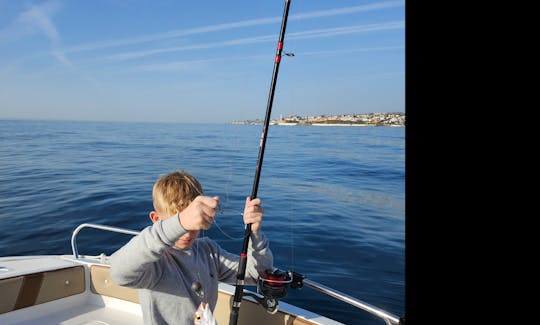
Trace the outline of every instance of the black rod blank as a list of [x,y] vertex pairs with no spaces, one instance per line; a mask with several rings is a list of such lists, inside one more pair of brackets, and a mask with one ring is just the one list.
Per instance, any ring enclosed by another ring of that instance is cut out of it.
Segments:
[[[255,175],[252,189],[251,200],[255,199],[257,195],[264,154],[265,147],[268,129],[275,90],[279,67],[282,55],[283,45],[289,9],[291,0],[286,0],[282,20],[281,28],[274,61],[274,66],[269,94],[267,105],[266,113],[263,126]],[[244,283],[247,261],[247,253],[251,232],[251,224],[247,224],[245,228],[244,240],[238,268],[235,293],[233,302],[231,307],[231,311],[229,325],[236,325],[238,320],[239,311],[244,289]]]

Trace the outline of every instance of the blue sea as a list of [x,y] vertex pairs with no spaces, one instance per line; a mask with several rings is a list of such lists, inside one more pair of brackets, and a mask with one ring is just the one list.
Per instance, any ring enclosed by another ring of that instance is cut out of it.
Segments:
[[[215,239],[222,247],[237,254],[241,253],[244,228],[241,215],[246,197],[251,195],[262,125],[145,123],[0,120],[0,256],[47,254],[71,254],[70,238],[73,230],[81,223],[95,223],[140,230],[151,224],[148,214],[152,209],[152,186],[158,176],[176,170],[185,170],[199,179],[207,195],[220,195],[223,213],[217,215],[216,225],[200,234]],[[277,267],[302,273],[306,278],[338,290],[400,316],[405,311],[405,127],[358,127],[270,126],[258,193],[265,210],[263,230],[269,239]],[[365,312],[307,287],[297,290],[290,289],[285,301],[348,324],[384,324]],[[79,253],[88,255],[111,254],[131,237],[87,228],[80,233],[78,243]]]

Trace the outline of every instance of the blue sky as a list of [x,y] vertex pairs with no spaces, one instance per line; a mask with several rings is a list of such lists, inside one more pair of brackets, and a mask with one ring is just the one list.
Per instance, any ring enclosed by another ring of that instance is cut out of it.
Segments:
[[[144,1],[112,0],[70,1],[66,0],[28,1],[0,0],[0,119],[49,119],[72,120],[219,123],[264,117],[284,4],[284,0],[177,1],[169,0]],[[272,112],[273,118],[295,114],[303,116],[376,112],[405,112],[405,2],[392,0],[292,0],[283,51],[295,53],[295,57],[284,57],[281,62]]]

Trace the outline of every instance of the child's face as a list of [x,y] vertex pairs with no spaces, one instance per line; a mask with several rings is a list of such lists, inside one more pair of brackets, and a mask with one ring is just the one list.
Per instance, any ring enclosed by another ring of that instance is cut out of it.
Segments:
[[[176,240],[174,247],[181,249],[187,249],[191,247],[195,240],[198,236],[200,231],[198,230],[193,230],[188,232]],[[153,223],[159,220],[165,220],[172,217],[176,217],[176,214],[166,216],[168,215],[155,211],[151,211],[150,216]]]
[[174,246],[177,248],[181,249],[185,249],[190,248],[199,234],[199,230],[192,230],[194,231],[189,231],[189,232],[182,236],[176,241]]

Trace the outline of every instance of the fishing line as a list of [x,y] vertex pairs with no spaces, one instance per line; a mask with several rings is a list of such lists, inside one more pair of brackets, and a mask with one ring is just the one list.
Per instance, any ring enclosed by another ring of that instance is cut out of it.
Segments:
[[[296,91],[297,87],[294,86],[302,83],[297,82],[298,70],[298,65],[296,57],[296,40],[293,38],[288,44],[289,53],[291,54],[288,59],[293,61],[296,64],[290,64],[288,69],[289,79],[293,86],[289,87],[286,88],[289,93],[288,99],[291,110],[296,107],[300,107],[297,105],[295,105],[295,101],[297,93]],[[291,254],[291,271],[294,272],[295,270],[295,245],[294,241],[295,237],[294,226],[292,214],[293,213],[289,213],[290,246]],[[288,212],[293,210],[289,207]],[[290,200],[289,205],[290,207]]]
[[[241,239],[244,237],[234,237],[227,234],[219,225],[216,220],[215,218],[213,222],[217,229],[225,236],[230,239],[235,240]],[[243,216],[243,214],[240,215]]]
[[[190,187],[193,190],[199,195],[204,195],[204,193],[199,190],[195,185],[189,178],[185,177],[184,180]],[[227,234],[218,224],[216,220],[215,216],[212,222],[213,223],[214,223],[222,234],[231,239],[239,239],[242,237],[235,238]],[[221,203],[221,201],[218,205],[217,209],[216,214],[224,215],[223,209]],[[206,230],[202,229],[204,230],[201,230],[201,236],[199,237],[203,238],[206,237]],[[226,187],[226,196],[228,202],[228,184]],[[232,175],[231,174],[230,179],[231,180],[232,179]],[[195,243],[198,244],[198,242]],[[232,166],[232,161],[231,164]]]
[[[294,242],[295,237],[295,233],[294,229],[295,223],[294,225],[292,217],[293,213],[289,213],[289,224],[290,252],[290,259],[291,259],[290,263],[291,263],[290,269],[293,273],[295,270],[295,240]],[[293,211],[289,207],[288,211]]]
[[[235,140],[228,143],[232,143],[231,147],[231,156],[228,162],[228,169],[227,178],[225,182],[225,199],[223,204],[219,204],[219,215],[225,215],[224,210],[227,212],[231,212],[232,215],[239,215],[243,217],[243,211],[236,210],[232,210],[230,196],[230,189],[233,179],[234,174],[233,157],[232,152],[237,153],[239,146],[239,139],[238,130],[236,127],[232,127],[236,130],[230,137]],[[238,240],[244,238],[240,236],[235,237],[225,232],[223,228],[219,225],[216,218],[214,218],[213,222],[217,229],[227,238],[233,240]]]
[[[199,256],[199,238],[195,239],[195,250],[191,250],[196,254],[195,259],[195,263],[197,270],[197,278],[196,276],[197,281],[196,283],[192,284],[192,290],[196,292],[197,294],[201,299],[202,302],[204,298],[204,296],[199,295],[202,284],[201,285],[200,269],[201,271]],[[195,287],[197,282],[198,284],[199,288],[194,288],[194,285]],[[205,234],[204,230],[202,231],[203,235],[202,237],[204,238]]]

